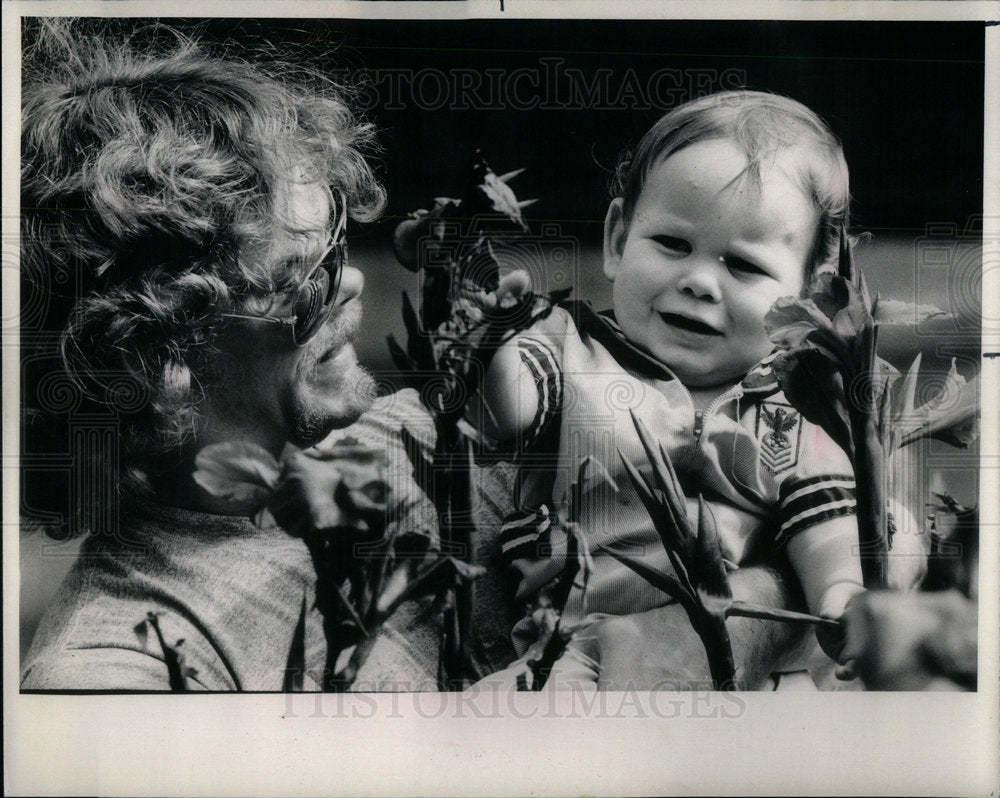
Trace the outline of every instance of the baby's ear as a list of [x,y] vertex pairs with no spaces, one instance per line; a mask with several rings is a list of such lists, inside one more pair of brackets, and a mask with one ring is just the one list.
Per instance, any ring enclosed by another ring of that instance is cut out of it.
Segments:
[[623,211],[624,201],[622,197],[617,197],[610,203],[605,220],[603,249],[604,263],[604,273],[609,280],[614,281],[618,272],[627,237],[628,227]]

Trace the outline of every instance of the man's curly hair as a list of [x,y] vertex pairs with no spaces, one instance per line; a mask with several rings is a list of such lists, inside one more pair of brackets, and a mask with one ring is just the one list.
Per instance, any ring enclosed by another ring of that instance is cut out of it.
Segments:
[[119,420],[122,474],[140,482],[156,463],[190,437],[197,419],[200,381],[211,375],[211,329],[223,314],[282,290],[282,275],[239,254],[265,250],[280,225],[274,206],[277,186],[293,177],[325,186],[330,197],[344,195],[351,217],[364,222],[378,216],[386,197],[366,158],[375,152],[374,131],[347,108],[345,89],[302,67],[212,56],[201,45],[163,26],[148,27],[125,41],[81,21],[57,20],[24,27],[21,198],[22,321],[25,429],[50,429],[68,403],[51,401],[51,382],[56,373],[64,380],[61,391],[76,391],[72,409],[110,413]]

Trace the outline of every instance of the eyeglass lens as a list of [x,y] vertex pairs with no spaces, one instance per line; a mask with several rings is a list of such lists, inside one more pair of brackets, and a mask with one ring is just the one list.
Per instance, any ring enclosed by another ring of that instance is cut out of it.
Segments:
[[293,328],[293,336],[298,344],[302,344],[309,340],[328,318],[334,307],[339,289],[343,270],[344,252],[344,244],[338,244],[331,249],[306,283],[300,287],[295,303],[296,322]]

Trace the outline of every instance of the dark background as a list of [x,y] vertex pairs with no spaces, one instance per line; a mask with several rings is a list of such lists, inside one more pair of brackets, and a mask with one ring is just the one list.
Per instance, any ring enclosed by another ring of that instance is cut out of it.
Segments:
[[[368,276],[366,308],[379,323],[368,326],[358,348],[364,361],[378,371],[392,370],[383,345],[386,332],[404,333],[398,312],[400,288],[416,288],[416,280],[396,265],[389,244],[395,224],[437,196],[461,196],[469,163],[477,146],[498,173],[525,168],[511,184],[519,198],[539,198],[525,214],[533,230],[571,243],[571,266],[554,276],[545,264],[530,264],[533,276],[551,287],[574,285],[579,295],[606,306],[611,295],[600,271],[601,227],[609,198],[607,188],[620,152],[634,145],[653,122],[676,103],[725,88],[743,87],[789,95],[816,111],[842,140],[851,172],[853,201],[852,232],[871,232],[872,240],[857,251],[874,287],[887,297],[945,308],[974,324],[979,320],[978,261],[968,267],[969,254],[978,244],[982,207],[984,32],[982,23],[835,23],[636,20],[430,21],[299,20],[227,21],[178,23],[218,46],[235,45],[238,53],[265,46],[291,62],[316,65],[362,87],[355,101],[378,126],[385,153],[378,168],[390,195],[383,221],[352,234],[352,255]],[[928,264],[927,248],[950,252],[934,256],[949,263]]]
[[[427,192],[461,182],[466,158],[477,144],[499,168],[527,167],[519,183],[525,194],[545,199],[533,213],[583,225],[605,214],[605,169],[675,101],[734,86],[735,72],[745,76],[745,87],[789,95],[815,110],[841,138],[852,174],[857,224],[865,229],[896,232],[920,231],[928,221],[964,219],[981,211],[984,32],[982,23],[855,23],[627,21],[272,21],[224,21],[201,27],[207,39],[283,46],[290,56],[357,77],[376,70],[376,77],[361,99],[381,131],[386,150],[384,172],[392,199],[388,215],[398,217],[427,199]],[[525,78],[505,97],[489,92],[487,70],[541,72],[559,58],[559,71],[579,70],[585,83],[592,83],[601,70],[609,70],[607,101],[575,102],[565,79],[552,90],[531,91]],[[463,69],[485,73],[478,95],[494,107],[476,109],[472,91],[453,86],[449,97],[440,97],[431,69],[446,75]],[[634,72],[639,87],[664,70],[682,70],[680,81],[662,80],[659,91],[627,93],[626,72]],[[400,85],[407,76],[378,79],[378,70],[410,70],[414,76],[409,87]],[[534,96],[539,102],[534,110],[523,107]]]
[[[383,221],[350,230],[352,261],[366,273],[366,323],[358,346],[361,360],[389,381],[393,380],[384,338],[390,331],[403,340],[399,292],[417,289],[416,278],[394,262],[390,234],[399,221],[437,196],[461,196],[470,159],[477,146],[498,173],[526,168],[511,184],[520,198],[540,199],[525,215],[540,240],[538,261],[526,264],[542,287],[576,286],[577,294],[607,307],[610,293],[600,271],[601,228],[608,200],[607,186],[620,150],[635,144],[646,129],[676,102],[737,86],[789,95],[818,112],[841,139],[852,174],[853,232],[870,231],[873,239],[857,251],[871,283],[885,297],[941,307],[960,317],[952,329],[925,331],[942,364],[954,354],[978,362],[983,148],[984,32],[982,23],[861,23],[567,20],[524,21],[162,20],[204,41],[212,50],[316,66],[363,85],[354,101],[380,129],[384,153],[377,167],[390,195]],[[51,544],[31,534],[22,539],[22,648],[27,644],[41,609],[75,554],[75,543]],[[976,503],[977,453],[949,450],[928,465],[936,484],[949,486],[961,501]],[[123,36],[150,23],[149,19],[116,22]],[[572,256],[555,270],[547,259],[556,250]],[[572,87],[597,86],[594,95],[572,94]],[[660,93],[649,91],[654,76],[661,76]],[[511,82],[517,69],[522,71],[517,95]]]

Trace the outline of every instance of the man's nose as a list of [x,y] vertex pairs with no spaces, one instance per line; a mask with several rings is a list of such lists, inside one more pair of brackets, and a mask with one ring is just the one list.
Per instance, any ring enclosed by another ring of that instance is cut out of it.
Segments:
[[343,304],[357,297],[362,293],[364,286],[364,277],[361,271],[354,267],[346,266],[343,270],[337,301],[338,304]]
[[721,291],[717,271],[718,263],[692,262],[689,267],[678,279],[677,288],[681,293],[691,296],[697,299],[712,302],[719,302],[721,298]]

